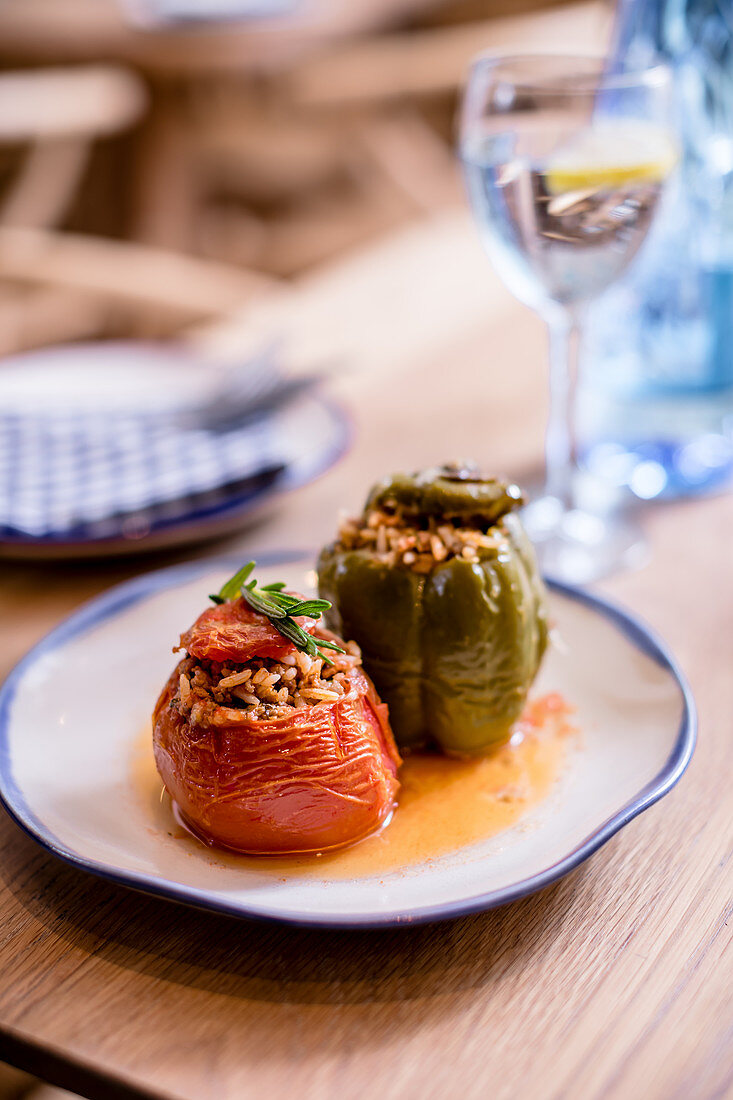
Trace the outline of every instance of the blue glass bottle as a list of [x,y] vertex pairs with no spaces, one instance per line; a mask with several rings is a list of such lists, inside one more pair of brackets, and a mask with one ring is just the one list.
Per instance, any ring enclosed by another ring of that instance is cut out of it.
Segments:
[[649,238],[634,266],[590,311],[583,354],[583,379],[578,405],[579,436],[586,466],[598,477],[643,499],[690,494],[723,487],[733,476],[733,0],[623,0],[619,5],[612,63],[629,71],[661,60],[673,67],[675,75],[676,124],[682,145],[682,160]]

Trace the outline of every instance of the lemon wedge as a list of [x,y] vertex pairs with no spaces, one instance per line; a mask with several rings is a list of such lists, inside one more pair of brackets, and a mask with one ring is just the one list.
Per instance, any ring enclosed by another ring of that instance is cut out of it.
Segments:
[[673,135],[661,127],[638,120],[627,120],[598,121],[576,135],[549,157],[544,173],[547,188],[552,194],[607,187],[615,188],[631,183],[662,183],[673,169],[678,159],[677,145]]

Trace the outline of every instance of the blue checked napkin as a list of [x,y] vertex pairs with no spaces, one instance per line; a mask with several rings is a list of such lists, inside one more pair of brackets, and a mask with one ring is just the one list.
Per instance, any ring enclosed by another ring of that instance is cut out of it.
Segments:
[[273,415],[239,429],[221,432],[181,428],[167,418],[153,414],[64,413],[37,415],[0,414],[0,537],[64,537],[73,533],[90,538],[112,535],[121,522],[145,514],[147,523],[160,513],[168,519],[205,504],[209,495],[237,488],[253,478],[273,477],[285,469],[293,454],[292,432]]

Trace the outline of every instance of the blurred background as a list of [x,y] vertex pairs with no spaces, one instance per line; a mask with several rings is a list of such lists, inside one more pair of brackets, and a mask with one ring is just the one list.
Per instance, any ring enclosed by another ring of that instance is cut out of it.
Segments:
[[505,51],[541,49],[549,41],[580,51],[603,52],[611,25],[614,4],[596,0],[561,5],[549,0],[328,0],[260,0],[256,3],[183,0],[4,0],[0,5],[0,352],[6,354],[50,343],[103,337],[168,336],[221,315],[424,215],[464,203],[454,148],[454,121],[458,93],[470,58],[482,47]]
[[9,0],[0,1],[0,552],[6,556],[65,557],[167,547],[234,531],[274,489],[296,489],[333,465],[349,445],[349,420],[322,392],[354,405],[354,391],[340,392],[342,378],[386,376],[484,316],[490,307],[490,270],[471,224],[456,151],[456,114],[469,62],[478,51],[565,50],[603,55],[616,18],[613,0],[350,0]]

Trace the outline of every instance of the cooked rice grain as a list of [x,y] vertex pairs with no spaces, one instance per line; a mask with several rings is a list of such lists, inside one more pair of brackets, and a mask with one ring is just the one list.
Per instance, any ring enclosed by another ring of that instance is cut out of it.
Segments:
[[394,510],[371,509],[361,518],[345,517],[341,521],[337,546],[341,549],[368,549],[377,559],[390,567],[403,565],[420,574],[428,574],[436,564],[458,556],[473,563],[494,554],[503,542],[504,534],[500,523],[486,531],[482,529],[429,516],[405,513],[395,506]]
[[313,658],[299,651],[285,656],[282,660],[254,659],[246,668],[211,662],[200,662],[190,657],[184,660],[174,705],[196,724],[204,721],[207,710],[214,706],[233,707],[256,719],[273,719],[287,716],[292,710],[323,703],[331,703],[357,696],[351,685],[350,674],[362,662],[358,645],[350,641],[344,654],[333,653],[331,665],[327,664],[320,658]]

